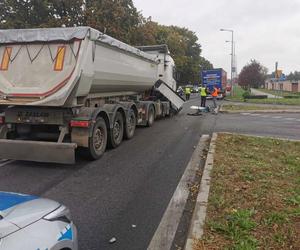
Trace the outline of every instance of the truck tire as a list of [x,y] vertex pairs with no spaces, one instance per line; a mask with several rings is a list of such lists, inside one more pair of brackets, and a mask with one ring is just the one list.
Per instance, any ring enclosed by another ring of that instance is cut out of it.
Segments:
[[131,108],[128,115],[128,120],[125,127],[125,133],[124,135],[126,139],[130,139],[134,136],[136,125],[136,117],[135,113]]
[[150,127],[153,125],[155,117],[155,113],[154,108],[152,105],[149,107],[148,113],[148,117],[147,126]]
[[89,159],[94,160],[99,159],[104,153],[106,149],[107,143],[108,134],[107,133],[107,127],[105,121],[102,117],[98,117],[95,122],[92,133],[92,135],[89,139],[89,147],[85,149],[86,153]]
[[113,127],[110,131],[109,141],[109,145],[111,148],[115,148],[119,146],[121,143],[123,138],[124,132],[124,122],[122,114],[118,111],[116,114],[113,125]]

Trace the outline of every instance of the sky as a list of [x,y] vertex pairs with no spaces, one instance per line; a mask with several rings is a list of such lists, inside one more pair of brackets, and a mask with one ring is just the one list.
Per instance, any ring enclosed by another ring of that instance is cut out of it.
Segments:
[[215,68],[224,68],[230,75],[231,49],[231,44],[225,40],[231,40],[231,32],[221,32],[220,29],[230,29],[234,30],[234,39],[236,47],[237,68],[238,72],[253,58],[268,68],[270,74],[275,68],[275,62],[278,61],[278,68],[287,74],[295,70],[300,71],[300,0],[200,0],[133,0],[136,8],[146,17],[152,16],[152,20],[164,25],[175,25],[187,28],[195,32],[202,47],[202,55],[209,60],[213,64]]

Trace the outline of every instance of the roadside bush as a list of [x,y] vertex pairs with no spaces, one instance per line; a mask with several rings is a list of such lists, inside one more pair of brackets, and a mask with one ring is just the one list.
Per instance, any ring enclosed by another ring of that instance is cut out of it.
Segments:
[[244,100],[244,101],[248,98],[249,98],[251,94],[250,91],[246,90],[248,91],[245,91],[242,95],[242,96]]
[[269,97],[266,95],[250,95],[245,98],[247,99],[266,99]]
[[300,98],[300,96],[294,95],[287,95],[282,97],[289,99],[295,98],[294,99]]

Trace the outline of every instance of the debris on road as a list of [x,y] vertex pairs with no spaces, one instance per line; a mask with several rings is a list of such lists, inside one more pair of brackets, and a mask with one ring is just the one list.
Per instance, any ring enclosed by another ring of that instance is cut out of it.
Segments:
[[114,237],[110,239],[109,242],[111,244],[115,243],[115,242],[118,240]]

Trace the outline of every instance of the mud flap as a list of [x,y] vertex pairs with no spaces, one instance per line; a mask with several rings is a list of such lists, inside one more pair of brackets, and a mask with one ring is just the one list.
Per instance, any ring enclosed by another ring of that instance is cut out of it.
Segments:
[[75,143],[64,143],[48,142],[32,141],[12,140],[0,139],[0,159],[23,160],[27,161],[46,162],[56,163],[71,164],[75,164],[75,150],[77,146]]

